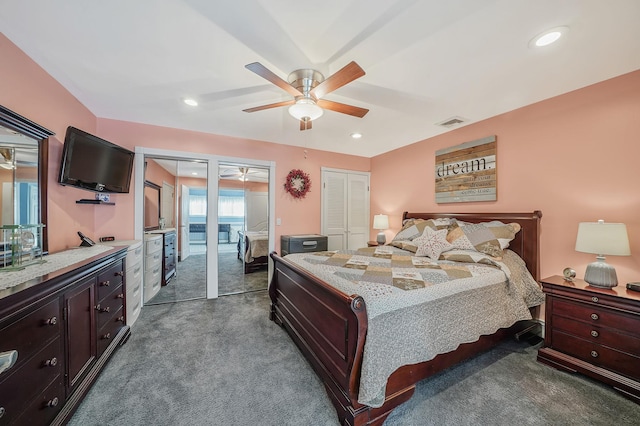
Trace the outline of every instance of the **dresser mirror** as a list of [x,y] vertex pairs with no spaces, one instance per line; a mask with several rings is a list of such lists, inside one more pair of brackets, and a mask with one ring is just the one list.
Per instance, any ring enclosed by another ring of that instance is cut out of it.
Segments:
[[24,225],[40,223],[45,225],[41,232],[41,240],[38,242],[44,253],[48,251],[47,224],[47,183],[48,161],[48,138],[54,133],[4,107],[0,106],[0,225]]

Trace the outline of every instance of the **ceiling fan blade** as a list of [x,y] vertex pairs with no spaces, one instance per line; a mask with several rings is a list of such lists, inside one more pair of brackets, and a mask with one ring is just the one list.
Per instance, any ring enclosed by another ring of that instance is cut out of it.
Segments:
[[320,99],[327,94],[347,84],[352,81],[365,75],[365,72],[354,60],[332,75],[310,91],[310,95],[316,99]]
[[242,110],[245,112],[254,112],[272,108],[280,107],[284,106],[293,105],[295,102],[295,100],[290,100],[288,101],[284,101],[260,106],[246,109]]
[[258,62],[256,62],[249,64],[244,67],[253,72],[274,84],[282,89],[286,91],[294,97],[304,95],[299,90],[292,86],[287,82],[269,70]]
[[316,104],[322,108],[349,115],[355,116],[361,118],[367,114],[369,110],[367,109],[345,104],[327,100],[319,99]]

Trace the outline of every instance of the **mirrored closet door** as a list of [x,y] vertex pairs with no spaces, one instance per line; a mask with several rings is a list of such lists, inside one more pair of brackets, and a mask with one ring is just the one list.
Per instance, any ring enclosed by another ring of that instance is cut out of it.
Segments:
[[207,264],[206,260],[207,246],[206,234],[208,197],[207,190],[207,163],[202,161],[151,157],[145,157],[144,212],[145,266],[144,305],[159,304],[206,298],[207,294]]
[[219,182],[218,197],[218,295],[235,294],[266,289],[268,285],[269,221],[269,169],[248,164],[220,163],[218,173]]

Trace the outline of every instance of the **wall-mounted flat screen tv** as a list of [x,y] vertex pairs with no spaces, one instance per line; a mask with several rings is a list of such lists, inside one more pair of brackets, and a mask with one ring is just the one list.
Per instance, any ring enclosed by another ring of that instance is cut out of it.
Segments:
[[96,192],[113,193],[128,193],[129,189],[135,154],[131,151],[71,126],[66,131],[59,178],[59,183]]

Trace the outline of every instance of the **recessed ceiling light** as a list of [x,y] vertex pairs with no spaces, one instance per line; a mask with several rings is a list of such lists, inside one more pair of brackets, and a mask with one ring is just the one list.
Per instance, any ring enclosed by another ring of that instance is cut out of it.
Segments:
[[529,43],[529,47],[541,47],[549,45],[557,41],[565,34],[569,31],[569,28],[565,26],[561,26],[550,29],[534,37]]
[[190,173],[195,176],[198,175],[198,174],[199,173],[195,172]]
[[196,100],[189,98],[185,99],[184,98],[184,103],[190,106],[194,106],[194,107],[198,105],[198,102]]
[[363,135],[362,134],[358,132],[354,132],[353,134],[352,132],[350,136],[354,139],[358,139],[362,138]]

